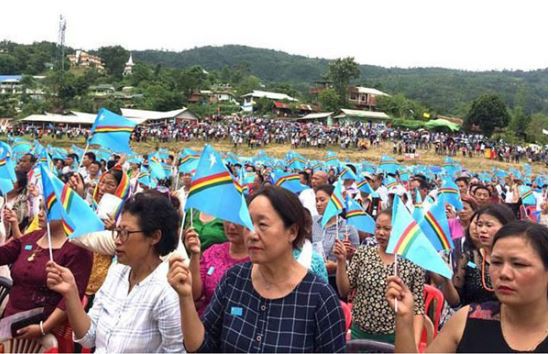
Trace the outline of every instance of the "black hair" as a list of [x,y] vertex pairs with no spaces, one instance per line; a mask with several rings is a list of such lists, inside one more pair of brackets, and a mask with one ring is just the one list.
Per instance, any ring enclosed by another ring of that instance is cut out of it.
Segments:
[[318,191],[322,191],[328,195],[331,196],[335,188],[333,185],[329,184],[322,184],[324,185],[320,185],[314,189],[316,194]]
[[18,188],[19,188],[22,190],[26,188],[28,183],[28,176],[26,172],[22,171],[15,171],[17,184],[18,184]]
[[34,155],[30,153],[25,153],[24,156],[29,156],[30,158],[30,160],[32,164],[36,163],[37,159],[38,158]]
[[115,179],[117,183],[117,187],[119,185],[122,179],[123,175],[124,172],[120,170],[111,168],[105,173],[110,174],[115,178]]
[[312,241],[312,231],[313,219],[311,214],[309,210],[305,207],[303,208],[304,212],[305,221],[304,225],[305,229],[305,238],[309,240],[310,241]]
[[310,183],[310,174],[308,172],[304,171],[300,171],[298,174],[302,175],[306,181],[306,184],[309,185]]
[[109,171],[110,170],[115,166],[117,162],[114,160],[109,160],[106,165],[106,167]]
[[456,178],[454,182],[457,184],[458,182],[462,181],[467,185],[469,185],[469,179],[467,177],[463,176]]
[[476,194],[477,191],[481,189],[482,189],[486,190],[489,194],[490,196],[492,195],[492,191],[486,186],[482,184],[477,184],[479,185],[476,185],[474,189],[473,194]]
[[94,152],[89,151],[84,154],[84,156],[87,156],[89,160],[93,161],[92,162],[96,161],[96,156]]
[[260,196],[266,197],[270,202],[272,206],[283,222],[285,227],[289,228],[296,224],[297,228],[297,235],[293,242],[293,248],[301,248],[304,242],[307,233],[305,215],[304,209],[297,195],[281,187],[273,185],[267,185],[262,187],[259,191],[250,197],[248,201],[248,205],[256,198]]
[[419,189],[429,189],[429,185],[425,177],[421,177],[418,175],[416,175],[413,179],[419,183]]
[[346,164],[346,166],[350,168],[354,174],[357,174],[357,170],[355,166],[351,164]]
[[516,220],[515,216],[513,212],[510,207],[500,204],[492,204],[481,208],[478,212],[479,217],[483,215],[488,215],[493,217],[499,221],[503,226],[511,222]]
[[101,170],[101,163],[99,161],[95,160],[91,162],[91,165],[97,165],[100,170]]
[[519,237],[525,239],[533,248],[539,256],[544,265],[546,272],[548,267],[548,227],[530,222],[526,221],[513,221],[504,226],[495,234],[492,245],[492,250],[498,240],[510,237]]
[[128,213],[134,216],[138,219],[139,226],[146,237],[151,237],[153,233],[158,229],[161,233],[161,237],[158,243],[154,245],[155,250],[160,256],[164,256],[176,249],[178,242],[178,227],[180,220],[177,210],[173,206],[167,197],[161,193],[154,190],[149,190],[134,195],[125,202],[123,208],[122,213]]
[[69,157],[78,162],[79,162],[79,158],[77,154],[73,153],[71,153],[66,156]]
[[464,231],[465,236],[464,238],[465,240],[463,245],[464,251],[468,252],[471,256],[473,252],[477,250],[472,240],[470,233],[470,226],[473,221],[473,220],[478,219],[478,218],[480,214],[480,210],[476,210],[470,218],[465,230]]

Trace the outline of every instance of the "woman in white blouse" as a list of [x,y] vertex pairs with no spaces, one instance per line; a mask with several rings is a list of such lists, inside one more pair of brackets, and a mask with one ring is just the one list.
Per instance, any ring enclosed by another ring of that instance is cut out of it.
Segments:
[[66,301],[68,319],[73,330],[75,341],[85,347],[96,347],[96,353],[127,352],[184,352],[180,321],[178,296],[168,283],[166,277],[168,270],[167,264],[162,262],[161,257],[175,249],[178,242],[177,233],[179,216],[166,197],[158,193],[148,193],[134,195],[125,203],[119,225],[113,232],[118,262],[111,266],[106,279],[96,295],[93,306],[87,315],[77,294],[73,276],[69,270],[50,261],[47,268],[48,277],[47,284],[49,288],[62,294]]

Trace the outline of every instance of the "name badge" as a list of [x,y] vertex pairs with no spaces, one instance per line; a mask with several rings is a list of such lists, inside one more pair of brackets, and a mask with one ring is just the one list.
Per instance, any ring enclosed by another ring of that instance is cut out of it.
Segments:
[[476,269],[477,267],[477,265],[471,261],[470,260],[467,264],[467,266],[473,269]]
[[207,276],[208,274],[209,276],[213,274],[215,269],[212,265],[211,268],[210,266],[207,272]]
[[239,317],[241,317],[243,313],[243,308],[239,307],[231,307],[231,315]]
[[24,249],[28,251],[32,250],[32,245],[25,245]]

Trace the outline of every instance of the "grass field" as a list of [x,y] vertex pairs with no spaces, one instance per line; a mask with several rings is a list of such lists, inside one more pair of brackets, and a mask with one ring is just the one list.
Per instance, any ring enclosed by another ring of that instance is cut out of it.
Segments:
[[[342,150],[337,146],[332,146],[327,149],[315,148],[300,148],[295,150],[304,156],[310,159],[320,159],[324,157],[328,149],[334,151],[341,160],[348,158],[354,162],[362,160],[378,163],[381,156],[386,154],[392,156],[392,144],[387,142],[377,147],[371,147],[366,151],[359,151],[355,149]],[[151,140],[144,143],[131,143],[133,150],[139,153],[144,153],[152,151],[158,148],[166,148],[172,151],[179,151],[184,148],[191,148],[197,151],[201,150],[205,143],[201,141],[161,143]],[[494,165],[496,168],[507,169],[510,167],[521,168],[524,161],[520,164],[508,163],[489,160],[482,157],[464,158],[459,155],[453,158],[457,160],[466,168],[472,171],[490,170]],[[421,164],[442,165],[444,157],[440,155],[436,155],[433,150],[428,151],[418,150],[419,158],[414,161],[404,161],[402,156],[393,156],[399,161],[407,165],[412,164]],[[259,149],[250,149],[246,146],[234,149],[232,144],[226,141],[222,142],[209,142],[217,151],[226,152],[231,151],[239,155],[246,156],[254,156]],[[71,140],[66,138],[58,140],[48,137],[41,139],[41,143],[68,148],[73,144],[84,147],[85,143],[83,138]],[[290,144],[281,145],[277,144],[272,144],[262,148],[268,155],[273,157],[282,158],[291,148]],[[541,163],[533,163],[532,168],[535,173],[543,173],[547,174],[547,169],[545,165]]]

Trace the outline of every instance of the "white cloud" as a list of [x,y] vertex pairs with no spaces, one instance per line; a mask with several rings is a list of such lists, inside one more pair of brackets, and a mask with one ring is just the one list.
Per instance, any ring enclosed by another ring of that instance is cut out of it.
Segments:
[[359,63],[392,67],[434,66],[475,70],[500,69],[531,69],[548,67],[549,60],[548,29],[549,2],[534,0],[520,2],[488,0],[431,0],[339,1],[283,0],[183,1],[171,0],[142,1],[96,0],[91,2],[75,1],[38,1],[20,0],[2,4],[3,14],[0,23],[0,38],[25,43],[42,40],[57,41],[58,14],[63,14],[67,19],[66,41],[69,46],[86,49],[119,44],[128,49],[160,49],[181,50],[208,45],[239,44],[279,50],[314,57],[334,58],[353,55]]

